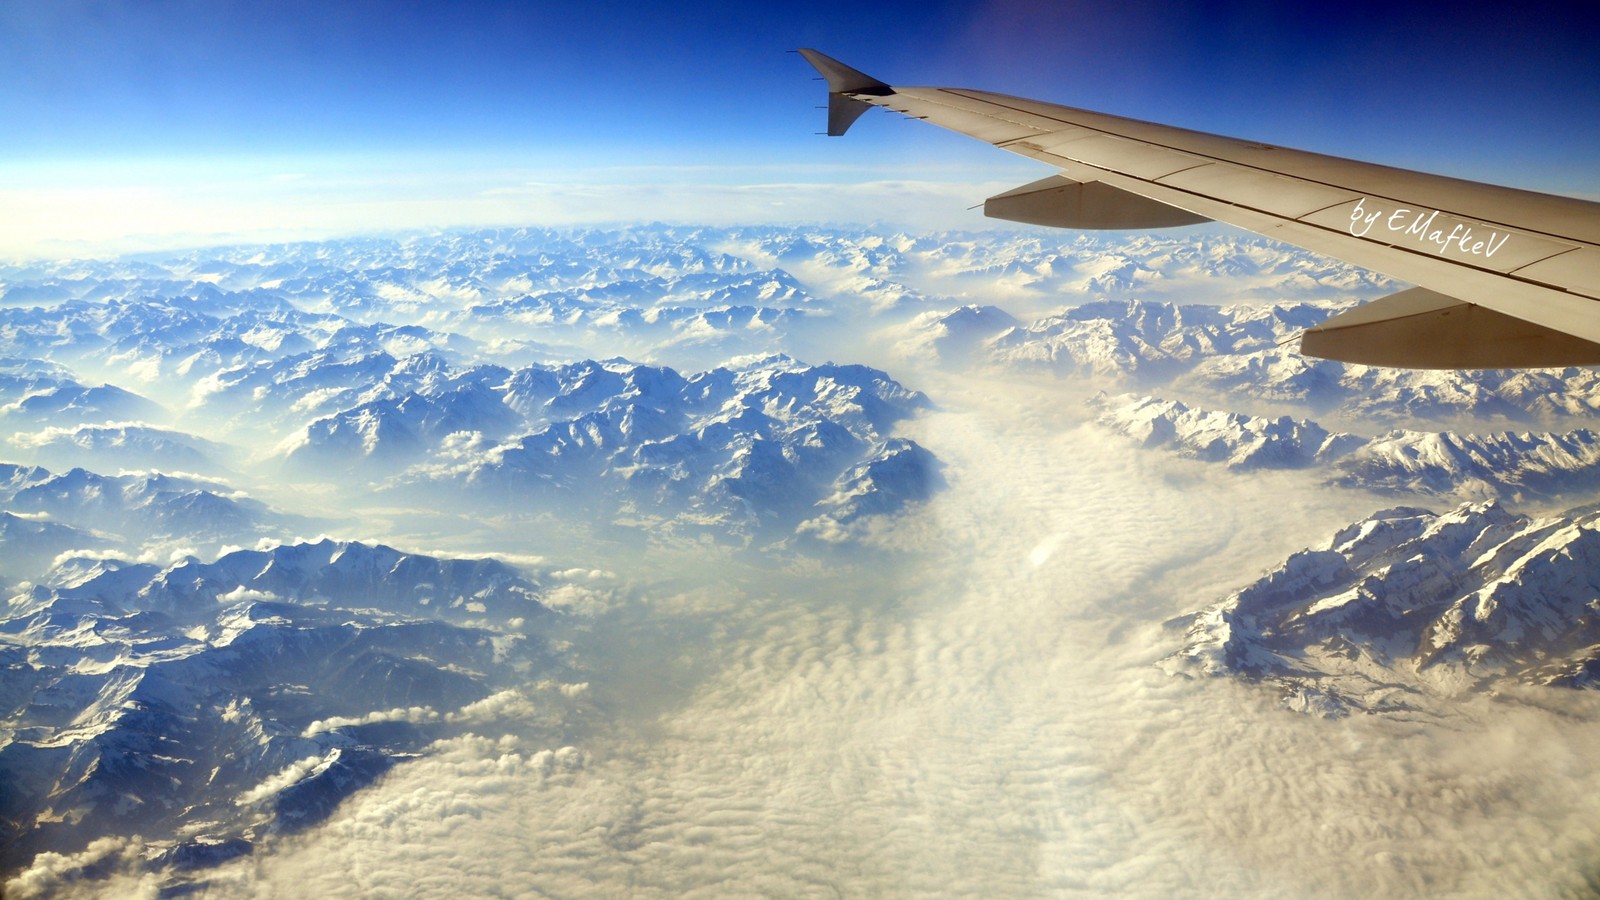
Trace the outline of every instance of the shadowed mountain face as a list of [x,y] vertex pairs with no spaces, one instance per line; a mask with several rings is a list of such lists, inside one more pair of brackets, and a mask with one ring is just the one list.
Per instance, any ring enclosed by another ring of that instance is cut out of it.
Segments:
[[9,739],[0,750],[0,771],[13,787],[5,801],[3,858],[12,869],[40,850],[77,847],[103,835],[186,832],[203,823],[208,838],[242,848],[265,833],[306,828],[327,816],[343,798],[439,738],[528,708],[535,693],[529,682],[558,676],[566,668],[542,636],[553,615],[537,600],[541,587],[502,562],[419,557],[382,546],[326,541],[231,553],[208,565],[192,560],[171,567],[86,563],[56,587],[39,586],[13,599],[0,631],[7,644],[5,706]]

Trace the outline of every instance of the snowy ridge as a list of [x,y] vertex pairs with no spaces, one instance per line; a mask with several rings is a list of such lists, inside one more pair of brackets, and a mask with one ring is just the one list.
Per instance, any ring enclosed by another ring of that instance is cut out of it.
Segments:
[[1026,324],[997,327],[1008,315],[1001,309],[968,307],[920,315],[891,330],[895,345],[904,356],[939,359],[948,365],[971,365],[1064,378],[1091,378],[1119,386],[1163,387],[1220,406],[1244,396],[1293,408],[1297,413],[1336,414],[1395,426],[1421,420],[1454,421],[1467,417],[1489,421],[1547,423],[1573,417],[1600,418],[1600,374],[1593,369],[1432,371],[1378,368],[1304,357],[1281,343],[1353,305],[1350,301],[1312,301],[1206,306],[1137,299],[1088,302]]
[[998,335],[1022,326],[1017,319],[998,307],[970,305],[947,311],[929,311],[921,313],[904,326],[902,336],[895,347],[905,356],[956,362],[972,360],[984,352],[986,345]]
[[8,511],[0,510],[0,578],[21,579],[41,577],[49,570],[58,556],[69,551],[83,552],[97,550],[109,545],[110,541],[93,531],[46,519],[21,516]]
[[1360,438],[1345,433],[1331,433],[1312,421],[1284,416],[1274,419],[1190,408],[1181,402],[1129,395],[1111,398],[1102,393],[1091,402],[1101,411],[1097,421],[1138,442],[1143,448],[1167,448],[1187,457],[1226,464],[1229,469],[1296,468],[1323,463],[1352,451],[1362,443]]
[[219,482],[155,472],[126,473],[112,477],[79,468],[55,474],[41,468],[0,464],[0,500],[9,509],[24,513],[46,515],[64,523],[122,533],[127,540],[143,535],[238,537],[252,534],[276,516],[262,504],[243,496]]
[[1397,431],[1376,437],[1339,460],[1334,467],[1333,484],[1397,492],[1522,499],[1550,497],[1592,489],[1600,480],[1600,435],[1586,428],[1564,433],[1498,432],[1480,435]]
[[1418,370],[1377,368],[1300,356],[1286,348],[1206,359],[1176,381],[1177,387],[1219,398],[1244,395],[1297,405],[1305,409],[1394,423],[1433,419],[1447,421],[1468,417],[1483,421],[1550,422],[1569,417],[1592,418],[1600,414],[1600,374],[1588,367],[1551,370]]
[[924,501],[942,484],[938,462],[932,454],[912,441],[902,438],[894,438],[870,448],[865,460],[849,468],[834,480],[831,494],[813,504],[820,515],[800,523],[796,531],[837,545],[858,536],[858,526],[870,517],[896,513],[908,505]]
[[1276,419],[1192,408],[1180,402],[1130,394],[1110,398],[1102,393],[1092,400],[1102,424],[1148,448],[1162,448],[1190,458],[1224,463],[1231,469],[1326,467],[1331,485],[1388,492],[1467,498],[1551,497],[1600,484],[1600,436],[1585,428],[1566,433],[1498,432],[1480,435],[1396,430],[1373,438],[1329,432],[1313,421],[1282,416]]
[[166,298],[117,299],[104,302],[72,301],[43,309],[0,308],[0,326],[9,329],[11,354],[56,360],[80,369],[132,378],[150,386],[171,378],[189,381],[286,357],[305,357],[317,351],[340,357],[376,353],[410,354],[430,350],[447,353],[471,351],[472,341],[413,325],[362,324],[337,315],[303,313],[278,296],[224,292],[206,285],[194,295]]
[[137,422],[113,422],[109,423],[47,428],[41,431],[15,433],[10,437],[11,451],[50,462],[112,468],[164,469],[208,473],[217,472],[228,454],[226,447],[196,435]]
[[1060,376],[1170,377],[1190,369],[1206,357],[1239,355],[1260,351],[1321,320],[1336,309],[1312,303],[1212,307],[1133,300],[1091,302],[999,334],[988,342],[989,361],[1006,367],[1045,370]]
[[163,414],[160,407],[139,395],[110,384],[88,386],[77,381],[66,367],[35,359],[0,359],[0,417],[14,428],[21,426],[63,426],[157,418]]
[[1512,683],[1592,687],[1600,669],[1600,511],[1590,508],[1542,520],[1513,514],[1490,502],[1463,506],[1442,515],[1408,507],[1382,511],[1339,532],[1325,545],[1292,555],[1282,566],[1221,602],[1176,623],[1185,629],[1184,646],[1160,664],[1171,674],[1241,676],[1278,685],[1291,707],[1332,716],[1351,710],[1394,712],[1427,707],[1430,699]]
[[[850,481],[849,492],[883,495],[855,512],[888,513],[925,496],[931,485],[932,457],[907,440],[885,441],[892,424],[925,406],[927,398],[898,384],[881,371],[862,366],[806,366],[786,357],[771,357],[685,377],[672,370],[616,362],[562,367],[540,378],[514,376],[520,387],[509,400],[546,425],[531,433],[500,443],[466,441],[441,448],[441,462],[413,467],[397,484],[415,490],[452,484],[490,502],[519,503],[530,497],[561,501],[586,495],[601,503],[601,519],[666,527],[669,531],[710,527],[737,540],[787,534]],[[877,464],[894,469],[896,477],[850,478],[851,467]]]
[[933,273],[942,281],[965,285],[1004,286],[1009,292],[1061,297],[1065,303],[1133,292],[1216,295],[1221,284],[1233,296],[1290,298],[1309,293],[1378,296],[1390,283],[1353,266],[1252,236],[1208,236],[1176,238],[1150,234],[1112,236],[1040,230],[963,233],[885,234],[841,232],[817,228],[796,229],[747,227],[728,230],[723,243],[789,265],[812,264],[897,281]]

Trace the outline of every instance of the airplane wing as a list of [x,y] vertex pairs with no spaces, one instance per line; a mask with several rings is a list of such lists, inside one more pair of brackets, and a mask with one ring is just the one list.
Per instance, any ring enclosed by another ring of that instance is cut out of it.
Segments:
[[935,87],[892,87],[812,49],[798,50],[829,82],[828,135],[842,135],[862,113],[875,105],[955,131],[1057,167],[1061,173],[987,199],[983,211],[990,217],[1069,228],[1154,228],[1219,220],[1419,285],[1336,316],[1300,336],[1303,354],[1366,364],[1416,368],[1490,368],[1600,364],[1600,203],[1455,179],[1242,140],[982,91]]

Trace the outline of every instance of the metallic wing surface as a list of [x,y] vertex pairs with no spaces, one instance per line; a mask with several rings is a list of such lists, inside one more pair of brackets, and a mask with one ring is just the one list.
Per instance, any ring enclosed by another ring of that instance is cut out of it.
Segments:
[[1155,228],[1217,220],[1357,264],[1419,286],[1342,313],[1301,335],[1301,349],[1305,354],[1365,364],[1419,368],[1482,368],[1600,364],[1600,203],[1426,174],[976,90],[935,87],[892,87],[812,49],[798,51],[825,77],[829,87],[828,135],[842,135],[864,111],[875,105],[943,127],[1055,166],[1062,172],[986,200],[986,216],[1070,228]]

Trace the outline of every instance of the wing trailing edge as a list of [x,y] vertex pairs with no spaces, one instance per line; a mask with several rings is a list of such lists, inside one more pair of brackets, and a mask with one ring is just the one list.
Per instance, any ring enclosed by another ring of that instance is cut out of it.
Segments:
[[989,198],[984,202],[983,213],[988,217],[1030,224],[1079,229],[1153,229],[1204,223],[1212,220],[1180,208],[1096,181],[1080,182],[1061,175],[1053,175]]

